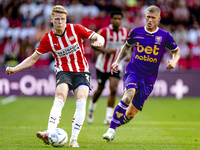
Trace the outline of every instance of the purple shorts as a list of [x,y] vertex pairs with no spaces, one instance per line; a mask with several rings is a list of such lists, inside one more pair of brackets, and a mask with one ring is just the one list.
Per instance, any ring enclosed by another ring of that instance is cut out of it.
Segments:
[[131,73],[127,72],[124,76],[124,91],[130,88],[134,88],[136,89],[136,93],[132,101],[132,103],[137,109],[141,111],[143,107],[145,101],[148,97],[152,91],[153,89],[153,84],[148,83],[143,80],[145,79],[143,79],[134,73]]

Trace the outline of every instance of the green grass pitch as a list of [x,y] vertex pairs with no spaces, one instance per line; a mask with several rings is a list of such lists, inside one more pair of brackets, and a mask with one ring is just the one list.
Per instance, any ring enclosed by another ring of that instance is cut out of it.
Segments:
[[[112,142],[108,143],[102,138],[103,135],[107,130],[109,126],[104,125],[103,122],[105,114],[107,99],[101,97],[98,102],[95,114],[95,119],[93,124],[89,125],[85,119],[85,121],[79,136],[78,142],[81,147],[79,149],[84,150],[163,150],[193,150],[200,149],[200,98],[185,98],[179,101],[174,98],[154,98],[152,97],[147,100],[144,106],[143,111],[138,113],[134,119],[130,123],[120,127],[117,130],[115,138]],[[50,110],[53,103],[53,97],[17,97],[15,101],[7,104],[3,103],[5,97],[0,97],[0,149],[5,150],[50,150],[56,149],[50,145],[44,145],[44,143],[36,137],[35,132],[46,130]],[[69,97],[66,102],[62,112],[61,123],[57,126],[64,129],[68,133],[69,139],[71,134],[71,124],[75,108],[75,101],[73,97]],[[69,148],[68,143],[60,149],[76,149],[78,148]],[[118,98],[116,104],[119,102],[120,98]]]

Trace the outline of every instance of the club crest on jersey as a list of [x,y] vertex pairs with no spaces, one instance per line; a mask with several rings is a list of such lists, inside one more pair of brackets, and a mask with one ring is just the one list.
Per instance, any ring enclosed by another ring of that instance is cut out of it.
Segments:
[[69,39],[69,41],[72,41],[76,38],[74,36],[70,36]]
[[155,38],[156,44],[160,44],[162,41],[162,37],[160,36],[155,36]]

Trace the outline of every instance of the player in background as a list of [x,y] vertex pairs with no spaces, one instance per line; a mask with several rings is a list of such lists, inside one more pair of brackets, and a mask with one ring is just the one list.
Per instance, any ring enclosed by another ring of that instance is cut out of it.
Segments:
[[110,95],[109,95],[107,104],[105,120],[104,119],[104,124],[110,124],[112,117],[113,113],[113,109],[115,102],[117,89],[120,78],[120,69],[115,73],[111,74],[111,70],[110,66],[114,61],[119,53],[122,46],[125,42],[128,35],[129,30],[125,28],[120,26],[122,21],[123,16],[121,12],[116,11],[111,13],[111,23],[109,26],[102,28],[98,31],[99,34],[105,38],[105,44],[103,48],[95,48],[94,46],[94,49],[101,52],[98,56],[95,67],[96,67],[97,79],[98,83],[98,87],[89,103],[88,109],[87,120],[89,124],[92,124],[94,119],[94,113],[97,103],[98,100],[102,92],[105,87],[105,83],[108,79],[109,80],[110,84]]
[[50,112],[47,131],[41,132],[36,133],[37,137],[43,140],[45,144],[49,144],[47,134],[51,129],[55,129],[60,121],[62,108],[63,108],[69,91],[73,90],[76,101],[76,108],[73,120],[72,127],[72,133],[69,144],[70,147],[79,147],[77,140],[82,126],[85,118],[86,110],[86,102],[88,95],[90,87],[90,78],[89,67],[87,62],[84,56],[84,52],[82,42],[85,39],[92,39],[92,46],[99,48],[103,46],[105,41],[103,37],[96,33],[80,25],[76,24],[66,24],[67,12],[64,7],[59,5],[52,6],[51,15],[51,21],[54,27],[50,32],[45,34],[42,38],[39,45],[36,50],[33,54],[18,65],[14,67],[7,67],[6,70],[7,74],[15,73],[31,66],[39,59],[41,55],[46,53],[51,52],[54,57],[56,62],[55,66],[56,78],[56,85],[55,98]]
[[125,44],[124,44],[120,53],[115,61],[111,67],[111,73],[116,72],[120,62],[127,54],[131,47],[134,46],[133,54],[126,68],[126,72],[124,76],[124,93],[122,99],[115,108],[110,126],[106,133],[103,135],[103,139],[106,139],[107,141],[111,141],[114,139],[116,127],[128,123],[138,112],[142,110],[144,102],[148,97],[153,89],[153,86],[157,77],[158,72],[158,68],[164,53],[165,47],[171,51],[172,55],[172,59],[166,61],[167,65],[166,66],[167,69],[174,69],[180,57],[180,50],[174,40],[172,36],[166,31],[158,28],[158,23],[161,19],[160,14],[160,9],[156,6],[148,6],[145,16],[146,24],[145,26],[135,28],[131,30]]

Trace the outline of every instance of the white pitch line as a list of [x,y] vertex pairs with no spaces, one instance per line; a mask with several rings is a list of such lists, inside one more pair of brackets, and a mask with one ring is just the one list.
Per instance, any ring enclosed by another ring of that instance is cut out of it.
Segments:
[[10,96],[2,100],[1,101],[1,105],[5,105],[13,102],[16,101],[16,96]]
[[[17,126],[0,126],[0,129],[24,129],[37,130],[35,129],[41,130],[45,130],[45,128],[43,127],[36,127],[20,126],[15,127]],[[124,128],[120,128],[120,130],[133,130],[146,129],[146,127],[122,127]],[[109,128],[107,127],[83,127],[82,130],[91,130],[95,129],[93,130],[104,129],[102,130]],[[189,128],[184,128],[184,127],[182,128],[167,128],[170,130],[175,130],[173,131],[180,130],[186,130]],[[162,130],[162,128],[150,127],[148,127],[152,130]],[[63,129],[67,130],[71,129],[71,127],[64,127]],[[196,130],[195,128],[193,129],[189,129],[192,130]]]

